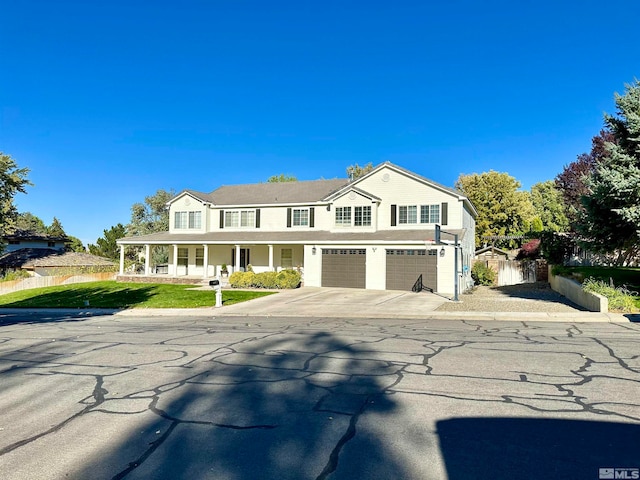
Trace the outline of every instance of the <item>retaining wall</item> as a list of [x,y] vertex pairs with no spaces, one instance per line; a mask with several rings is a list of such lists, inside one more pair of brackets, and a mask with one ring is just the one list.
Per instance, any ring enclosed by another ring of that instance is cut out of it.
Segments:
[[559,293],[575,303],[590,311],[595,312],[608,313],[608,299],[601,295],[594,293],[584,291],[581,284],[574,280],[565,277],[553,275],[551,270],[552,266],[549,266],[548,276],[550,285],[553,290]]

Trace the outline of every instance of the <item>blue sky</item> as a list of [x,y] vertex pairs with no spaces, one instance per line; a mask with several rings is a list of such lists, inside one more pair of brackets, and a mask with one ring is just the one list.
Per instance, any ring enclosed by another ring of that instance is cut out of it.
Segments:
[[347,165],[390,161],[451,187],[460,174],[493,170],[509,172],[527,189],[534,183],[554,178],[575,156],[590,149],[591,138],[602,128],[604,112],[615,113],[613,96],[640,75],[640,2],[632,0],[444,1],[308,1],[190,0],[170,1],[0,0],[0,63],[0,150],[31,170],[32,188],[15,200],[20,211],[30,211],[48,223],[58,216],[68,234],[92,243],[113,225],[130,221],[130,206],[161,189],[210,191],[221,185],[260,182],[277,173],[293,174],[300,180],[344,177]]

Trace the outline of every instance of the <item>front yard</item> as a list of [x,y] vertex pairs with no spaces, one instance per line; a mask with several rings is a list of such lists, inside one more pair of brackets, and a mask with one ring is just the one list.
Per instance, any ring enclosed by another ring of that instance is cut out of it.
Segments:
[[[191,285],[129,283],[120,283],[113,281],[103,281],[25,290],[0,296],[0,308],[155,308],[194,308],[215,306],[215,293],[213,289],[209,290],[197,289]],[[276,293],[267,291],[256,291],[224,290],[222,295],[223,305],[229,305]]]

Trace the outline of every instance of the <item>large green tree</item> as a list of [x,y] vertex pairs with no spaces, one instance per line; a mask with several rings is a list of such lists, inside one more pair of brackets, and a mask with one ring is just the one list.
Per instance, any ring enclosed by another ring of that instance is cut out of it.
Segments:
[[176,194],[173,190],[168,191],[160,188],[155,194],[146,197],[143,203],[136,203],[131,206],[131,221],[126,227],[128,235],[134,236],[166,231],[169,231],[169,212],[167,204]]
[[0,237],[4,236],[15,228],[15,223],[18,213],[13,201],[16,193],[26,193],[26,187],[33,184],[26,178],[29,172],[29,168],[19,168],[14,160],[10,156],[0,152]]
[[119,261],[119,248],[117,244],[117,240],[126,236],[126,227],[119,222],[117,225],[113,226],[108,230],[103,231],[103,237],[97,239],[96,244],[89,244],[88,249],[91,254],[112,259],[118,261]]
[[[155,194],[145,197],[144,203],[136,203],[131,206],[131,221],[126,227],[126,235],[135,236],[159,232],[165,232],[169,230],[169,210],[167,204],[175,195],[175,191],[170,190],[158,189]],[[151,262],[156,265],[167,263],[169,258],[168,253],[168,247],[164,246],[157,246],[152,249]]]
[[588,182],[589,192],[581,198],[584,210],[576,227],[592,250],[600,252],[617,254],[617,263],[622,265],[637,257],[640,252],[640,81],[636,80],[633,84],[625,85],[625,95],[615,94],[617,116],[605,115],[605,123],[616,141],[605,143],[605,155],[597,165]]
[[47,227],[42,219],[34,215],[30,212],[24,212],[17,215],[14,226],[15,230],[25,232],[31,232],[43,235],[47,235]]
[[535,212],[535,216],[540,219],[542,230],[548,230],[558,232],[563,232],[568,229],[569,223],[565,213],[566,209],[561,192],[557,188],[553,180],[549,180],[544,182],[540,182],[531,186],[531,200]]
[[[455,185],[457,189],[467,197],[475,207],[478,213],[476,220],[476,246],[480,246],[486,243],[492,243],[483,237],[492,236],[512,236],[524,234],[530,230],[532,221],[534,217],[534,210],[528,192],[519,190],[521,183],[507,173],[492,171],[479,174],[460,175]],[[508,240],[495,241],[495,245],[507,246],[513,243]]]

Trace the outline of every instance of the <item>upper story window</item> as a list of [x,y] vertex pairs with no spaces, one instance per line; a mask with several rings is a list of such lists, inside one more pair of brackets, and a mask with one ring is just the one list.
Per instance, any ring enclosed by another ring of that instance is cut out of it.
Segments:
[[420,223],[434,223],[432,224],[440,223],[440,204],[434,204],[432,205],[422,205],[420,208]]
[[448,225],[448,203],[444,202],[440,204],[420,205],[390,205],[391,209],[390,214],[390,224],[392,227],[398,225],[423,224],[435,224]]
[[336,207],[335,212],[335,222],[336,226],[351,226],[351,207]]
[[371,206],[355,206],[354,209],[354,226],[371,226]]
[[198,211],[177,211],[174,215],[174,228],[179,229],[200,229],[202,224],[202,212]]
[[418,219],[418,206],[414,205],[408,206],[398,206],[398,224],[415,224],[419,223],[424,224],[433,224],[440,223],[440,204],[434,204],[432,205],[423,205],[419,206],[420,215]]
[[292,222],[293,226],[309,226],[309,209],[295,209],[295,207],[292,211]]
[[252,228],[256,227],[256,214],[255,210],[229,210],[224,212],[224,227],[237,228]]
[[399,206],[399,224],[417,224],[417,206]]

